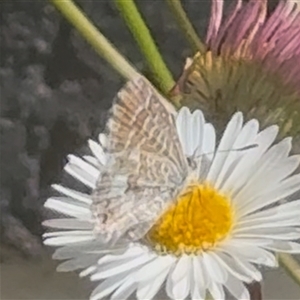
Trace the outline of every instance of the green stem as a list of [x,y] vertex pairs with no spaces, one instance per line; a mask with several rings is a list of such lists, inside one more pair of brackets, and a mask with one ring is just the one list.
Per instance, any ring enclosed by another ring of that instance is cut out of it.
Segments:
[[147,26],[146,25],[133,0],[114,0],[119,10],[127,25],[132,33],[144,56],[153,75],[153,79],[155,83],[164,94],[167,94],[175,84],[171,74],[164,62]]
[[181,0],[166,0],[174,15],[179,25],[190,45],[193,51],[197,52],[204,53],[206,47],[205,46],[201,41],[195,30],[189,20],[181,4]]
[[300,265],[291,255],[282,253],[278,255],[278,259],[280,264],[285,270],[292,279],[300,286]]
[[95,50],[99,54],[122,76],[129,80],[133,79],[135,77],[139,74],[135,69],[116,49],[99,31],[79,9],[71,0],[50,0],[53,4],[64,16],[81,34],[87,41]]

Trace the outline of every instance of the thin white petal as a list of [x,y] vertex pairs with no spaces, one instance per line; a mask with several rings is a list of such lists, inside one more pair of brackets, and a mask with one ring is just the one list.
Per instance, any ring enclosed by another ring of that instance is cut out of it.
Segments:
[[117,261],[133,259],[134,258],[141,255],[144,255],[145,250],[141,247],[136,247],[132,246],[134,247],[128,247],[125,252],[119,255],[110,254],[103,257],[98,261],[98,266],[104,267],[103,266],[104,264],[113,263],[114,263]]
[[91,280],[95,280],[104,279],[104,278],[114,276],[120,273],[136,267],[141,267],[150,260],[153,258],[147,255],[141,255],[137,257],[126,261],[117,262],[108,266],[104,269],[91,276]]
[[191,259],[188,255],[183,255],[179,260],[175,267],[171,277],[173,282],[173,286],[172,293],[175,299],[184,299],[188,296],[190,289],[190,279],[191,263]]
[[79,277],[82,277],[80,278],[88,276],[93,273],[93,272],[97,270],[97,267],[95,266],[91,266],[85,269],[79,273]]
[[112,295],[110,299],[113,300],[118,300],[122,299],[126,300],[134,291],[136,289],[137,285],[134,281],[132,277],[128,277],[122,284],[122,285],[118,287],[118,288]]
[[178,113],[176,120],[177,129],[179,138],[183,149],[183,152],[188,156],[194,155],[193,154],[192,144],[193,142],[193,138],[192,134],[190,120],[191,122],[191,113],[187,107],[182,107]]
[[89,267],[96,264],[98,256],[89,254],[87,255],[82,255],[70,260],[66,261],[62,263],[57,267],[57,271],[60,272],[67,272],[85,268]]
[[231,255],[238,256],[242,259],[246,260],[253,263],[267,265],[265,266],[273,267],[277,266],[277,260],[275,256],[271,253],[255,245],[246,245],[246,246],[238,241],[232,240],[227,246],[223,246],[223,250],[226,250],[227,253],[231,253]]
[[[109,278],[105,280],[100,284],[98,286],[92,293],[90,297],[90,300],[99,300],[106,296],[110,294],[127,280],[127,277],[123,274],[119,274],[117,275]],[[126,275],[129,276],[131,275]]]
[[300,252],[300,243],[285,241],[274,241],[268,245],[264,246],[264,248],[265,248],[272,251],[289,253],[294,254],[299,254]]
[[253,175],[256,171],[256,163],[270,146],[274,141],[277,135],[278,131],[278,126],[270,126],[264,130],[259,133],[255,138],[254,143],[257,144],[257,147],[250,150],[245,153],[240,161],[229,176],[227,180],[223,183],[222,191],[229,193],[234,193],[240,189]]
[[212,281],[210,285],[208,291],[209,289],[210,294],[211,294],[213,299],[221,299],[219,300],[225,299],[225,293],[222,285],[219,283]]
[[285,227],[300,226],[300,222],[299,215],[297,215],[290,213],[291,214],[286,214],[288,219],[284,219],[284,216],[279,216],[276,218],[271,219],[273,220],[258,221],[257,224],[249,224],[237,227],[234,231],[235,234],[244,232],[245,231],[249,232],[250,230],[263,229],[274,228],[281,227]]
[[54,210],[68,216],[73,217],[74,217],[85,220],[91,220],[92,218],[90,210],[86,205],[78,205],[81,203],[75,204],[73,203],[76,202],[69,198],[61,197],[55,197],[51,198],[50,198],[45,202],[44,207]]
[[241,268],[237,267],[229,257],[225,256],[221,253],[217,253],[212,255],[215,255],[215,259],[219,261],[220,265],[221,265],[231,274],[240,280],[246,282],[248,282],[252,280],[252,278],[249,278],[249,275],[246,275],[245,272],[241,271]]
[[69,197],[79,201],[85,203],[89,205],[92,203],[92,199],[91,199],[90,195],[79,192],[62,186],[60,185],[54,184],[53,183],[52,188],[61,193]]
[[250,282],[254,280],[256,281],[260,281],[262,280],[262,276],[260,272],[250,263],[246,260],[241,258],[238,256],[233,254],[225,249],[219,249],[221,250],[225,253],[231,257],[229,258],[227,257],[222,253],[219,254],[222,259],[222,260],[226,261],[228,265],[230,265],[234,266],[239,273],[243,274],[252,280],[248,281]]
[[94,238],[91,234],[91,236],[83,235],[85,236],[62,236],[46,238],[44,241],[44,244],[50,246],[61,246],[74,243],[83,242],[91,240]]
[[106,135],[102,133],[100,133],[98,137],[99,143],[100,145],[104,150],[107,146],[107,141],[108,143]]
[[45,238],[59,236],[71,236],[69,237],[76,236],[92,236],[93,234],[94,233],[89,230],[87,231],[85,230],[71,230],[67,231],[57,231],[44,233],[43,236]]
[[72,166],[77,167],[78,167],[83,170],[87,173],[93,178],[97,179],[98,178],[100,174],[99,170],[95,168],[95,167],[81,159],[82,158],[77,157],[74,155],[68,155],[69,164]]
[[93,223],[89,222],[85,220],[72,219],[68,218],[61,218],[59,219],[53,219],[47,220],[43,222],[43,226],[51,227],[52,228],[71,229],[75,230],[78,229],[93,230],[94,226]]
[[265,228],[251,229],[251,227],[248,231],[245,227],[243,231],[239,231],[239,233],[233,233],[234,238],[263,238],[267,239],[284,240],[291,240],[300,238],[300,232],[296,229],[292,227],[282,227],[280,228]]
[[241,281],[235,278],[234,276],[230,275],[227,280],[225,284],[225,286],[232,295],[237,299],[250,300],[250,295],[248,290]]
[[103,254],[104,254],[108,252],[111,256],[112,254],[119,255],[126,250],[121,248],[116,248],[108,249],[106,245],[104,245],[99,241],[95,239],[94,240],[87,242],[78,242],[78,243],[59,248],[55,251],[53,255],[53,259],[63,260],[64,259],[69,259],[78,256],[83,253],[87,253],[98,254],[100,258]]
[[212,124],[208,123],[206,123],[204,127],[203,148],[203,152],[211,162],[212,158],[213,159],[215,153],[216,139],[216,135],[215,130]]
[[256,136],[259,128],[259,124],[257,120],[253,119],[246,123],[244,127],[241,130],[237,137],[232,146],[232,151],[228,149],[228,154],[225,162],[216,182],[215,187],[221,188],[223,183],[227,180],[227,178],[237,162],[245,153],[244,151],[249,151],[245,150],[238,151],[237,149],[244,148],[242,147],[253,145]]
[[234,196],[234,200],[237,205],[238,210],[242,209],[244,210],[248,209],[252,209],[253,204],[256,204],[253,200],[265,192],[281,184],[280,182],[293,172],[295,171],[299,164],[300,161],[298,156],[293,156],[282,160],[279,164],[272,161],[276,159],[273,157],[270,158],[272,167],[268,166],[264,166],[262,162],[260,164],[261,168],[257,166],[257,174],[251,178],[245,186]]
[[97,178],[93,177],[85,171],[82,170],[82,169],[75,165],[71,165],[69,162],[64,168],[65,171],[73,177],[84,184],[85,185],[93,189],[95,188],[95,186]]
[[242,127],[243,117],[242,113],[236,113],[231,119],[228,124],[222,137],[219,145],[217,149],[210,169],[207,176],[207,180],[214,183],[218,180],[218,176],[219,176],[227,157],[229,155],[236,138],[240,132]]
[[221,266],[217,260],[215,260],[214,256],[210,255],[210,253],[205,253],[205,251],[202,255],[202,261],[206,269],[210,275],[213,280],[220,283],[224,283],[226,281],[227,277],[227,271]]
[[204,281],[203,275],[202,273],[201,266],[199,263],[199,258],[194,256],[192,257],[193,269],[193,276],[194,278],[191,283],[191,298],[194,299],[205,299],[206,293],[206,287]]
[[162,272],[166,269],[168,269],[169,270],[176,260],[176,258],[172,256],[168,255],[164,256],[159,256],[149,263],[143,266],[136,274],[136,279],[140,282],[144,281],[148,281],[155,277],[158,273]]
[[194,145],[193,154],[196,156],[203,154],[202,148],[203,144],[204,134],[204,126],[205,122],[203,114],[200,110],[197,110],[193,112],[192,117],[192,124],[191,126],[193,139],[194,141]]
[[93,166],[98,169],[101,169],[103,167],[95,157],[90,155],[85,155],[84,154],[83,159]]
[[242,227],[254,225],[262,222],[266,223],[271,222],[278,223],[276,222],[284,221],[290,218],[294,218],[298,216],[300,221],[300,213],[299,215],[300,207],[300,200],[296,200],[284,204],[278,205],[275,207],[254,213],[250,215],[246,216],[245,216],[239,220],[237,225],[238,227]]
[[[140,300],[149,299],[149,300],[153,298],[163,284],[173,264],[175,259],[171,256],[169,260],[167,255],[166,257],[157,257],[157,259],[143,267],[141,270],[136,273],[135,277],[139,282],[139,286],[137,292],[137,298]],[[144,272],[148,272],[147,274]]]
[[92,140],[89,140],[88,142],[91,150],[94,155],[100,163],[101,165],[105,165],[106,163],[106,157],[102,147],[99,144]]
[[300,174],[296,174],[284,180],[280,183],[279,183],[271,189],[262,194],[252,201],[251,206],[252,207],[247,207],[244,209],[240,209],[239,212],[239,217],[250,214],[251,213],[262,208],[277,202],[280,200],[285,198],[293,194],[298,191],[299,191],[300,187]]

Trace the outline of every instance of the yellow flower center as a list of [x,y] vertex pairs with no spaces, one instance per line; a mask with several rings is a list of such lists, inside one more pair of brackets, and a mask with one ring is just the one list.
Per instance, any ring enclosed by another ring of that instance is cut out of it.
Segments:
[[210,185],[206,184],[198,184],[196,185],[191,185],[179,196],[177,200],[161,217],[148,233],[147,240],[160,252],[166,252],[178,255],[183,253],[192,254],[198,253],[210,249],[227,236],[232,228],[234,212],[230,204],[230,199],[226,196],[220,193]]

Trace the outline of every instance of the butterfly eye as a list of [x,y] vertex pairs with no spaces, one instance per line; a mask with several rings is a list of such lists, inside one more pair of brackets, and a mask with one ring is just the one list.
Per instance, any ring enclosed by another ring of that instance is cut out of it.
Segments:
[[187,161],[189,166],[192,170],[195,170],[197,167],[197,165],[193,158],[194,157],[187,157]]
[[107,224],[106,223],[108,219],[108,214],[104,213],[100,213],[102,214],[98,214],[97,217],[99,221],[99,223],[103,224]]

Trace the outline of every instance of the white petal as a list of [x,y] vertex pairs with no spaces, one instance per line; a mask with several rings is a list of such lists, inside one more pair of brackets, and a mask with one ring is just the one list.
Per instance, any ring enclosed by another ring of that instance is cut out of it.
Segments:
[[202,279],[202,284],[204,289],[204,293],[208,287],[210,283],[211,279],[209,274],[207,270],[206,271],[206,266],[204,265],[203,260],[201,256],[195,256],[193,261],[193,265],[194,269],[197,268],[201,274],[200,273],[197,275],[200,275]]
[[290,213],[286,215],[288,219],[284,219],[284,216],[279,216],[270,220],[266,220],[258,221],[257,224],[251,223],[253,224],[248,224],[241,226],[236,227],[234,231],[235,234],[244,232],[245,231],[249,232],[250,230],[263,229],[274,228],[281,227],[285,227],[300,226],[300,222],[299,213],[298,214],[290,212]]
[[196,156],[203,154],[202,145],[203,145],[204,133],[204,126],[205,122],[203,114],[200,110],[197,110],[193,112],[192,117],[192,123],[191,125],[192,133],[194,144],[193,154]]
[[80,203],[76,203],[76,202],[69,198],[62,197],[48,198],[44,205],[44,207],[54,210],[68,216],[73,217],[74,217],[85,220],[91,220],[92,218],[90,209],[85,205],[84,204],[80,205]]
[[199,262],[199,258],[194,256],[192,256],[193,270],[193,275],[194,279],[191,282],[191,298],[194,299],[205,299],[206,293],[206,287],[205,285],[203,276],[200,263]]
[[153,298],[163,284],[175,260],[173,257],[167,256],[165,257],[157,257],[157,259],[143,267],[140,271],[137,272],[135,276],[137,281],[139,281],[139,286],[137,292],[137,298],[140,300],[149,299],[149,300]]
[[220,265],[221,265],[231,274],[240,280],[246,282],[252,281],[252,278],[249,278],[249,274],[248,276],[243,269],[242,271],[241,269],[237,264],[233,262],[233,260],[221,253],[215,253],[215,259],[219,261]]
[[231,119],[226,128],[219,145],[217,149],[210,169],[207,176],[207,180],[214,183],[217,181],[226,159],[230,153],[229,151],[232,147],[234,143],[236,138],[240,132],[242,127],[243,117],[242,113],[236,113]]
[[70,260],[66,261],[62,263],[57,267],[57,271],[60,272],[67,272],[85,268],[92,266],[90,265],[95,265],[97,261],[98,255],[93,255],[90,254],[86,255],[82,255]]
[[97,178],[94,177],[89,174],[88,173],[77,166],[72,164],[68,163],[64,168],[65,171],[73,177],[84,184],[85,185],[93,189],[95,188],[95,186]]
[[103,167],[95,157],[90,155],[85,155],[84,154],[83,159],[96,168],[100,170],[101,170],[102,166]]
[[[296,170],[300,162],[299,157],[295,156],[283,159],[276,164],[276,157],[272,157],[264,158],[264,156],[259,160],[257,168],[257,172],[247,183],[234,197],[236,203],[244,209],[251,208],[254,199],[266,191],[273,189],[284,179]],[[263,161],[268,161],[269,165],[263,163]],[[280,151],[279,149],[277,155],[281,155]]]
[[[275,158],[274,156],[270,158],[269,164],[272,164],[272,166],[265,165],[259,161],[260,166],[261,167],[257,166],[257,172],[238,193],[234,196],[234,200],[238,205],[238,209],[242,208],[243,209],[251,208],[254,199],[266,191],[276,187],[282,180],[295,171],[298,166],[300,161],[298,157],[290,157],[283,160],[276,164],[275,162]],[[262,158],[262,160],[268,160],[263,158]],[[280,155],[280,153],[277,154]]]
[[103,257],[98,261],[98,266],[101,266],[103,269],[103,265],[110,263],[115,263],[116,261],[127,260],[134,258],[141,255],[144,255],[145,253],[144,249],[141,247],[136,246],[138,247],[132,246],[134,247],[129,246],[124,253],[123,253],[119,255],[110,254]]
[[82,158],[77,157],[74,155],[68,155],[69,165],[72,167],[77,167],[81,169],[82,171],[86,172],[89,176],[90,177],[96,179],[98,178],[100,174],[99,170],[95,168],[95,167],[81,159]]
[[101,133],[100,133],[98,137],[99,142],[101,147],[105,149],[107,146],[107,138],[105,134]]
[[191,127],[191,114],[188,108],[184,107],[179,110],[176,120],[176,123],[178,134],[183,150],[183,151],[186,155],[187,156],[192,156],[193,154],[193,148],[192,150],[193,144],[193,139]]
[[232,295],[237,299],[250,300],[250,296],[249,292],[242,282],[241,281],[236,279],[234,276],[230,275],[227,279],[225,286]]
[[202,255],[202,261],[206,269],[210,275],[213,280],[220,283],[224,283],[226,281],[227,277],[227,271],[221,266],[217,260],[215,260],[214,256],[204,252]]
[[63,236],[71,236],[69,237],[76,236],[92,236],[93,234],[94,233],[89,230],[87,231],[85,230],[71,230],[67,231],[60,231],[48,232],[43,234],[43,237],[48,238],[48,237]]
[[191,259],[188,255],[183,255],[179,260],[175,267],[173,272],[171,276],[173,284],[172,294],[175,299],[184,299],[188,296],[190,289],[190,279],[191,267],[192,267],[191,263]]
[[149,263],[143,266],[136,274],[136,279],[140,282],[144,281],[148,281],[154,278],[158,273],[162,272],[166,269],[169,270],[176,260],[176,258],[172,256],[168,255],[164,256],[159,256]]
[[46,238],[44,241],[44,244],[50,246],[61,246],[74,243],[83,242],[88,241],[93,239],[94,237],[93,235],[87,236],[89,235],[85,235],[83,236],[62,236]]
[[278,205],[275,207],[254,213],[250,215],[244,217],[239,220],[237,225],[240,229],[240,227],[250,226],[261,223],[269,223],[273,222],[275,223],[288,220],[291,218],[293,219],[298,216],[300,221],[300,213],[299,215],[300,207],[300,200],[294,200],[296,201],[289,202],[284,204]]
[[259,129],[259,125],[258,121],[254,119],[247,122],[238,135],[232,146],[232,150],[233,151],[229,150],[226,160],[215,184],[216,188],[221,188],[222,184],[225,182],[235,163],[246,153],[243,152],[248,150],[240,150],[242,151],[236,150],[247,146],[254,145],[254,141]]
[[260,132],[255,138],[254,143],[258,145],[257,147],[250,150],[245,153],[240,161],[229,176],[227,180],[223,183],[222,191],[229,193],[236,193],[255,173],[257,168],[256,163],[270,146],[276,138],[278,131],[278,126],[271,126]]
[[127,279],[131,274],[127,277],[123,274],[119,274],[117,275],[109,278],[103,281],[92,293],[90,297],[90,300],[99,300],[106,296],[110,294],[127,280]]
[[128,298],[135,290],[137,286],[132,277],[128,277],[122,284],[122,285],[118,287],[118,288],[112,295],[110,299],[113,300],[128,299]]
[[99,241],[95,239],[94,240],[87,242],[78,242],[74,244],[59,248],[55,251],[53,255],[53,259],[57,259],[60,260],[65,259],[69,259],[80,255],[83,253],[87,253],[98,254],[100,258],[103,254],[109,252],[111,256],[112,254],[119,255],[126,250],[123,248],[114,248],[108,249],[106,245],[104,245]]
[[72,219],[68,218],[61,218],[59,219],[53,219],[47,220],[43,222],[43,226],[51,227],[52,228],[71,229],[75,230],[78,229],[93,230],[94,226],[93,223],[89,222],[85,220]]
[[91,276],[91,280],[95,280],[104,279],[104,278],[114,276],[122,272],[132,269],[136,267],[141,267],[152,259],[152,257],[148,255],[140,255],[138,257],[124,261],[117,261],[108,265],[102,270]]
[[94,155],[100,163],[101,165],[105,165],[106,163],[106,157],[104,152],[102,148],[99,144],[92,140],[88,140],[89,146]]
[[87,268],[80,272],[79,275],[80,278],[85,277],[91,275],[95,270],[96,272],[97,268],[96,266],[91,266]]
[[225,299],[225,293],[222,285],[219,283],[212,281],[208,289],[213,299],[218,299],[220,300]]
[[203,148],[203,153],[206,154],[207,158],[211,161],[213,159],[215,152],[216,139],[216,135],[215,130],[212,124],[208,123],[206,123],[204,127]]
[[245,244],[239,242],[239,240],[232,240],[225,246],[223,246],[223,250],[226,250],[227,253],[231,253],[231,255],[239,256],[241,258],[250,262],[258,264],[262,264],[268,266],[273,267],[277,266],[277,260],[275,256],[271,253],[270,252],[260,248],[255,245],[243,245]]
[[257,210],[277,202],[280,200],[285,198],[293,194],[299,190],[300,186],[300,174],[296,174],[296,175],[291,176],[279,183],[272,189],[266,191],[259,196],[251,202],[251,207],[247,207],[244,209],[240,208],[239,213],[239,217],[249,214]]
[[92,204],[92,200],[90,196],[90,195],[79,192],[62,186],[61,185],[53,184],[52,187],[53,188],[57,191],[69,197],[79,201],[85,203],[89,205]]
[[300,243],[285,241],[274,241],[268,245],[267,245],[263,247],[272,251],[289,253],[293,254],[299,254],[300,252]]
[[[258,161],[253,164],[253,169],[254,171],[244,187],[235,195],[235,197],[245,199],[249,198],[247,193],[251,192],[250,197],[256,189],[259,191],[266,186],[269,187],[274,181],[277,182],[284,178],[286,176],[286,172],[283,172],[283,169],[276,173],[276,169],[280,166],[280,162],[283,162],[281,167],[283,168],[287,166],[286,156],[283,157],[283,153],[287,152],[291,146],[291,142],[288,138],[275,145],[262,155]],[[288,167],[288,170],[287,174],[290,174],[299,162],[294,159]],[[261,187],[260,189],[257,187]],[[255,187],[255,189],[252,188]]]
[[226,264],[234,266],[239,273],[243,274],[252,280],[248,281],[250,282],[254,280],[256,281],[260,281],[262,280],[262,276],[260,272],[250,263],[246,260],[241,258],[237,255],[233,254],[225,249],[220,249],[230,256],[229,260],[224,254],[220,253],[218,254],[225,262],[229,262]]
[[236,238],[263,238],[267,239],[284,240],[289,240],[296,239],[300,238],[300,232],[298,232],[295,228],[291,227],[283,227],[279,228],[265,228],[251,229],[250,227],[248,231],[245,227],[242,232],[241,230],[237,233],[233,232],[233,237]]

